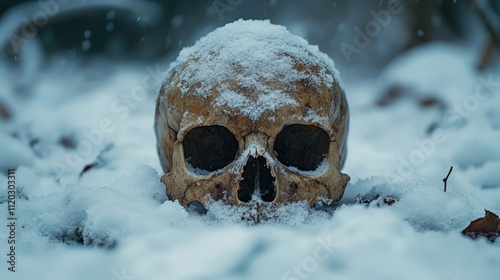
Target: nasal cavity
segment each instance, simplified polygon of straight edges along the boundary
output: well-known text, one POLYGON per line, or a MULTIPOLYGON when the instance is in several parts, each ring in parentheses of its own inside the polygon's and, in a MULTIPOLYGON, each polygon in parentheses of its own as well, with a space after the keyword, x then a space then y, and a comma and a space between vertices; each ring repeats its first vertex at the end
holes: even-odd
POLYGON ((249 202, 254 194, 260 197, 264 202, 272 202, 276 196, 276 191, 274 185, 275 178, 271 174, 271 172, 264 157, 261 156, 257 158, 250 157, 247 162, 243 170, 243 174, 238 193, 238 199, 243 202, 249 202))

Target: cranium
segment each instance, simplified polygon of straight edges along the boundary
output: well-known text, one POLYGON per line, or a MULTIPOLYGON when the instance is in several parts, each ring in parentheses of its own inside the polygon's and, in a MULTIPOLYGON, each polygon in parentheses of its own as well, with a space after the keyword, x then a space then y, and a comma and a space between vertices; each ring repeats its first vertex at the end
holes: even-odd
POLYGON ((166 79, 161 87, 156 109, 155 126, 160 160, 165 173, 161 180, 165 184, 169 198, 178 200, 185 206, 197 201, 206 206, 208 197, 217 200, 222 199, 230 204, 243 205, 252 201, 279 203, 305 201, 312 206, 318 201, 332 202, 340 199, 350 177, 340 172, 345 160, 348 123, 348 109, 344 92, 339 83, 338 73, 332 60, 302 38, 291 34, 282 26, 273 25, 267 21, 249 21, 239 20, 216 30, 201 39, 192 47, 182 50, 177 60, 170 65, 166 79))

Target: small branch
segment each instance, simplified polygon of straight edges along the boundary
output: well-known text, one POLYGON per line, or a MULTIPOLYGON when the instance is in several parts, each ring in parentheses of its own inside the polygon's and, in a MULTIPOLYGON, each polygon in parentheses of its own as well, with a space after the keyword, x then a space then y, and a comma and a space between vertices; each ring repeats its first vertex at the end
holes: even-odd
POLYGON ((453 169, 453 166, 451 166, 447 175, 443 180, 444 184, 444 192, 446 192, 447 188, 447 181, 453 169))

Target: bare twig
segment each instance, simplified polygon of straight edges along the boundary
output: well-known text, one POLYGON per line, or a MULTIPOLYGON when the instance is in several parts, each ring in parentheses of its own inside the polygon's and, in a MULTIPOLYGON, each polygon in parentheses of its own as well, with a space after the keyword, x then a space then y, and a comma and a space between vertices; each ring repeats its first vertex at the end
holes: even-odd
POLYGON ((444 192, 446 192, 447 188, 447 181, 453 169, 453 166, 451 166, 447 175, 443 180, 444 184, 444 192))

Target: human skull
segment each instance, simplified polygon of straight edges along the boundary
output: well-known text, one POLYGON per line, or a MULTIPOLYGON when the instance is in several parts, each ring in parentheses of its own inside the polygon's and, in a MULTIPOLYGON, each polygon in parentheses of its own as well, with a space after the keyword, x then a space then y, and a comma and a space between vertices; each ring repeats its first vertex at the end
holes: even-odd
POLYGON ((302 38, 291 34, 282 26, 273 25, 267 21, 250 21, 239 20, 214 31, 200 40, 192 47, 183 49, 176 61, 171 64, 157 100, 155 123, 159 156, 165 175, 160 180, 165 184, 168 198, 179 200, 184 206, 198 201, 206 207, 209 197, 214 200, 222 199, 229 204, 244 205, 253 201, 276 203, 305 201, 311 206, 320 201, 329 203, 340 199, 349 180, 349 176, 340 172, 345 160, 348 123, 348 109, 344 92, 339 83, 338 73, 332 60, 302 38))

